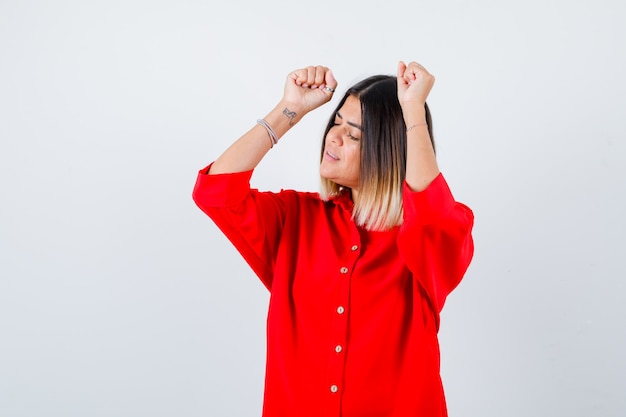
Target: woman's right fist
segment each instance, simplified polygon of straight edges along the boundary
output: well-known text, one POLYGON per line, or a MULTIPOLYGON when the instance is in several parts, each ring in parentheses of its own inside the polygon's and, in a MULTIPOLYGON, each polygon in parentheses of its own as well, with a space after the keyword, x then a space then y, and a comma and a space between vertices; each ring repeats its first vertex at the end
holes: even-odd
POLYGON ((287 77, 284 92, 283 100, 290 103, 294 109, 298 109, 301 114, 306 113, 324 104, 330 100, 337 86, 337 82, 329 68, 322 66, 309 66, 291 72, 287 77))

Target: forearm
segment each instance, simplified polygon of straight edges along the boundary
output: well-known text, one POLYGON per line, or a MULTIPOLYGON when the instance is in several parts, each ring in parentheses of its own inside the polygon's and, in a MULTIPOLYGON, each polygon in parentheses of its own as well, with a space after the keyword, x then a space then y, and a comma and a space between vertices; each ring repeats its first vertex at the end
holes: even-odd
POLYGON ((426 122, 426 116, 423 104, 416 103, 416 104, 411 103, 403 106, 403 111, 406 127, 407 125, 407 150, 406 173, 406 181, 410 188, 416 191, 422 191, 439 175, 439 170, 431 140, 426 122))
MULTIPOLYGON (((254 169, 266 154, 272 148, 272 142, 265 127, 259 124, 256 124, 228 148, 212 165, 209 174, 216 174, 242 172, 254 169)), ((297 110, 294 105, 282 100, 277 106, 263 118, 273 129, 279 139, 302 118, 304 112, 297 110)))

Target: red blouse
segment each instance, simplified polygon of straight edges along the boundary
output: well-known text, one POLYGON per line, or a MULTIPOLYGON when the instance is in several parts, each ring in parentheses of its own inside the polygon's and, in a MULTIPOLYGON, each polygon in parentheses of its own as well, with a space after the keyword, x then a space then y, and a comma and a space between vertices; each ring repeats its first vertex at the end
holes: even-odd
POLYGON ((251 189, 249 183, 252 172, 208 175, 208 167, 199 172, 193 195, 196 204, 212 219, 239 251, 270 292, 267 326, 267 354, 263 417, 438 417, 447 415, 440 373, 438 337, 439 315, 447 295, 459 284, 473 256, 473 213, 468 207, 455 201, 441 173, 423 192, 412 192, 405 183, 403 190, 404 224, 389 231, 373 232, 357 226, 351 218, 352 202, 348 193, 325 203, 318 194, 288 190, 275 193, 251 189))

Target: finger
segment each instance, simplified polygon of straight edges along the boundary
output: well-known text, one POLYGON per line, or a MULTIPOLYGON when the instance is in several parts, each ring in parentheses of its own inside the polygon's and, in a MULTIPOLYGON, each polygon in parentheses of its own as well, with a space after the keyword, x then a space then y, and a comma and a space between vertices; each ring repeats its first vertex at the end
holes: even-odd
POLYGON ((405 75, 407 68, 406 64, 402 61, 399 61, 397 69, 397 77, 398 85, 405 85, 406 83, 405 75))
POLYGON ((333 75, 331 71, 327 67, 324 73, 324 79, 322 83, 317 87, 320 89, 327 95, 333 95, 336 90, 337 84, 338 84, 333 75))
POLYGON ((315 75, 311 88, 317 88, 324 84, 325 74, 327 72, 328 68, 319 65, 315 67, 315 75))
POLYGON ((410 66, 412 70, 414 75, 417 77, 418 75, 425 76, 429 76, 430 74, 426 68, 420 64, 416 62, 411 62, 410 66))
POLYGON ((289 75, 288 78, 294 81, 295 84, 299 86, 302 85, 303 81, 305 80, 304 75, 304 69, 293 70, 289 75))
POLYGON ((333 90, 335 90, 338 84, 338 83, 334 77, 334 75, 330 69, 328 69, 325 74, 325 78, 324 79, 325 85, 333 90))
POLYGON ((415 62, 410 62, 406 67, 404 75, 404 78, 408 84, 412 84, 414 80, 415 82, 416 76, 416 71, 418 70, 417 65, 415 62))
POLYGON ((406 65, 403 61, 399 61, 398 63, 397 70, 397 74, 398 78, 404 77, 403 76, 403 75, 406 69, 406 65))
POLYGON ((310 66, 306 67, 306 79, 301 86, 305 87, 309 87, 314 83, 315 77, 315 72, 316 70, 314 66, 310 66))

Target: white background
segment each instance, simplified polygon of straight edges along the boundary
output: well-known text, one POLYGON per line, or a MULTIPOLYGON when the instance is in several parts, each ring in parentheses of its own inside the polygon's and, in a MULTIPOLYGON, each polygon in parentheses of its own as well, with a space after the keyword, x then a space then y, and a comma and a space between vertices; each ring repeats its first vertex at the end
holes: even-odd
POLYGON ((438 78, 429 100, 433 113, 440 166, 457 198, 474 209, 476 256, 462 284, 449 298, 441 320, 442 373, 451 417, 603 416, 616 417, 626 415, 626 244, 626 169, 626 15, 622 1, 405 1, 262 1, 234 2, 120 0, 119 1, 0 1, 0 415, 4 417, 79 416, 260 416, 263 385, 267 292, 226 239, 190 199, 197 172, 271 109, 281 96, 284 79, 291 70, 314 63, 331 67, 340 83, 335 99, 296 126, 258 167, 252 185, 267 190, 291 189, 318 190, 318 153, 324 122, 346 87, 375 72, 394 74, 398 59, 420 61, 438 78))

